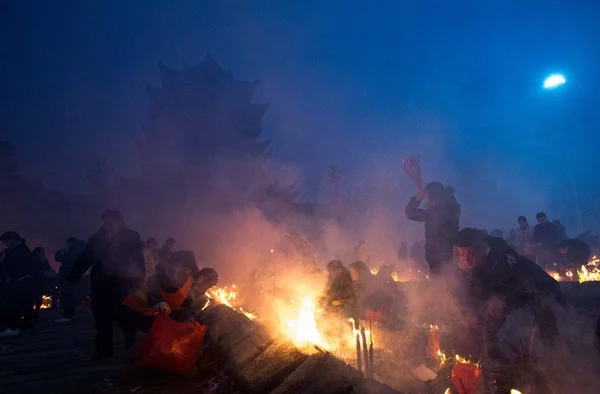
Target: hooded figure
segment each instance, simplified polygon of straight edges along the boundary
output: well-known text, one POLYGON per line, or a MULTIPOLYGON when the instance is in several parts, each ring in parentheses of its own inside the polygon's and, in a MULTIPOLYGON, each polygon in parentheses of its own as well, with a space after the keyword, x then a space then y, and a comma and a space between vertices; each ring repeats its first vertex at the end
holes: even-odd
POLYGON ((448 263, 452 260, 453 254, 453 243, 459 228, 460 206, 454 196, 454 191, 451 187, 445 188, 441 183, 436 181, 428 184, 425 188, 424 192, 411 198, 405 210, 406 215, 410 220, 425 222, 425 239, 426 243, 425 248, 426 259, 432 274, 438 274, 441 270, 443 265, 448 263), (426 209, 418 208, 425 196, 427 199, 427 205, 426 209))

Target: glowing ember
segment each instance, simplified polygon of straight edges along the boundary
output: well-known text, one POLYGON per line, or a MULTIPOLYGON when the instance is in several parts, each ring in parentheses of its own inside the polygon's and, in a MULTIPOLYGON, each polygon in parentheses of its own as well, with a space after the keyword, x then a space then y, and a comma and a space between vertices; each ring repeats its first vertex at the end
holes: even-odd
POLYGON ((394 271, 391 276, 394 282, 407 282, 411 280, 410 275, 402 275, 394 271))
POLYGON ((511 389, 510 394, 522 394, 522 392, 518 390, 514 389, 511 389))
POLYGON ((547 273, 552 276, 556 281, 561 281, 561 277, 559 273, 554 271, 551 271, 547 273))
POLYGON ((566 274, 566 276, 570 279, 568 280, 572 280, 573 276, 573 273, 571 271, 567 271, 566 274))
POLYGON ((246 311, 241 307, 240 306, 237 310, 243 314, 248 318, 251 320, 253 320, 258 319, 257 315, 254 314, 254 313, 246 311))
POLYGON ((379 270, 378 268, 373 268, 371 269, 370 270, 371 274, 374 275, 378 275, 376 274, 380 271, 379 270))

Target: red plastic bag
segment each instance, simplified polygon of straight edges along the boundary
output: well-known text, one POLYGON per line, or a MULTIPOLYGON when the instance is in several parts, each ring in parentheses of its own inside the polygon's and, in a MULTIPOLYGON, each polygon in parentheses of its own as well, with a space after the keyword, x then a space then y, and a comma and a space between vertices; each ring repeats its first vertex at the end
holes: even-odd
POLYGON ((144 366, 158 369, 169 372, 174 372, 183 375, 192 375, 198 358, 201 352, 207 326, 202 325, 194 321, 183 323, 176 322, 167 315, 161 312, 156 318, 148 334, 144 339, 141 345, 140 352, 140 363, 144 366))
POLYGON ((481 371, 475 364, 456 362, 452 371, 452 382, 459 394, 477 394, 480 390, 482 386, 481 375, 481 371))

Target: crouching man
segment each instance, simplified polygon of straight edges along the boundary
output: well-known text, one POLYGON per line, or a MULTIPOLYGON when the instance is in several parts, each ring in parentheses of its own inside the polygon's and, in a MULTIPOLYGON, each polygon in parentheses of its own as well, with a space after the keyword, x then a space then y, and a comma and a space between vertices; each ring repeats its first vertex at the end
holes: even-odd
POLYGON ((218 283, 218 273, 212 268, 204 268, 200 270, 193 264, 189 264, 188 259, 174 260, 164 263, 157 264, 156 274, 147 279, 146 288, 148 299, 148 305, 158 312, 166 312, 176 321, 183 322, 195 317, 207 303, 208 299, 205 293, 218 283))
POLYGON ((466 272, 467 304, 471 310, 484 325, 487 338, 490 342, 497 342, 497 333, 511 312, 526 305, 530 306, 534 314, 536 323, 540 330, 541 339, 546 349, 554 349, 558 336, 557 320, 553 311, 553 303, 563 306, 567 305, 558 283, 539 266, 533 262, 519 255, 502 239, 489 237, 480 230, 469 228, 465 228, 458 233, 455 243, 459 257, 458 262, 459 269, 466 272))

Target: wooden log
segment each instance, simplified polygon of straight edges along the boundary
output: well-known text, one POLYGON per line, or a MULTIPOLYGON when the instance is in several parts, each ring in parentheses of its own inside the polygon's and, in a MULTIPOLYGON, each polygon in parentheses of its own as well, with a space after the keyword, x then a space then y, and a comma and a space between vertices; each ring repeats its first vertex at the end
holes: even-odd
POLYGON ((303 363, 307 360, 308 356, 296 348, 293 344, 286 340, 277 340, 256 358, 240 371, 231 370, 236 377, 241 386, 250 393, 267 393, 271 391, 281 384, 287 377, 303 363))
POLYGON ((365 379, 362 374, 352 367, 341 360, 328 353, 320 353, 311 356, 299 367, 279 386, 270 394, 298 393, 303 394, 321 393, 325 394, 332 393, 343 393, 370 394, 374 393, 383 394, 397 394, 399 393, 390 387, 372 379, 365 379), (318 375, 319 379, 315 379, 318 375))
MULTIPOLYGON (((367 384, 361 373, 355 369, 329 354, 325 353, 320 353, 311 356, 291 374, 276 388, 270 394, 284 394, 288 393, 305 394, 353 393, 358 392, 355 388, 364 388, 367 384)), ((392 389, 389 393, 395 393, 392 389)))
POLYGON ((199 319, 202 323, 208 325, 207 337, 217 348, 225 363, 230 370, 240 370, 246 366, 269 346, 273 341, 273 339, 264 326, 258 322, 249 320, 246 316, 223 305, 219 305, 213 308, 208 308, 203 315, 199 319))
POLYGON ((226 359, 226 364, 234 369, 240 370, 265 350, 273 343, 273 339, 268 333, 264 326, 250 321, 250 324, 242 324, 237 332, 232 332, 219 338, 219 349, 226 359))

